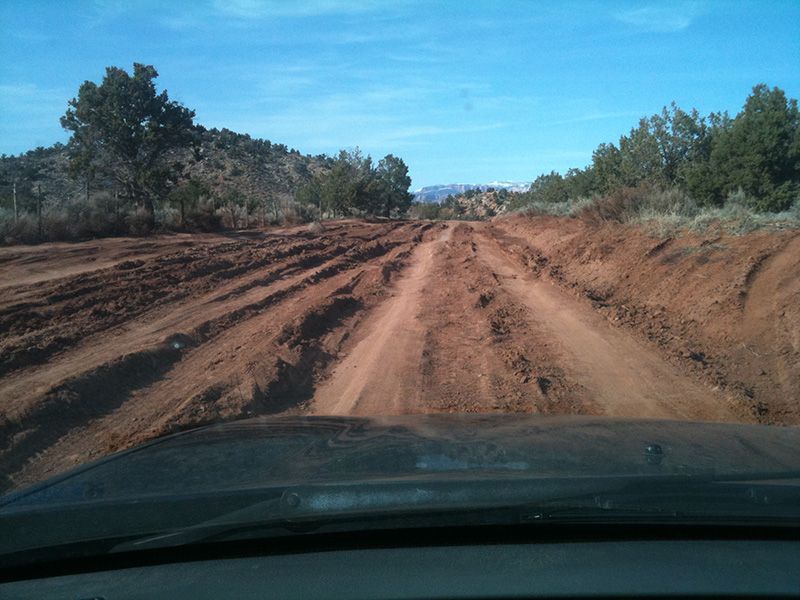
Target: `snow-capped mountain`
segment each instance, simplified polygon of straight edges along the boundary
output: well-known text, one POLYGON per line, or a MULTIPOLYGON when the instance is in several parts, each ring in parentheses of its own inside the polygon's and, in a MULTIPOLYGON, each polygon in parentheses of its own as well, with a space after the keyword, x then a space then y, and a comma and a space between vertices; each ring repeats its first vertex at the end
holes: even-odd
POLYGON ((526 191, 530 186, 530 182, 518 182, 494 181, 483 184, 450 184, 426 186, 418 189, 414 191, 414 196, 416 201, 427 202, 439 202, 450 195, 456 195, 474 189, 478 189, 484 191, 490 188, 501 189, 505 189, 515 192, 519 192, 526 191))

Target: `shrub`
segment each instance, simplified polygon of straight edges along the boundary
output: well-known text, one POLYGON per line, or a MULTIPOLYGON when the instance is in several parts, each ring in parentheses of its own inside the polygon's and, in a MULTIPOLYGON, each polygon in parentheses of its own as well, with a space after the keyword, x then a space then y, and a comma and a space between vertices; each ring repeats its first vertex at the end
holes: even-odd
POLYGON ((166 206, 156 210, 156 222, 161 228, 173 231, 179 231, 185 227, 181 223, 180 210, 174 207, 166 206))
POLYGON ((615 222, 625 222, 630 215, 636 211, 637 206, 641 204, 646 194, 653 190, 648 186, 639 186, 635 188, 628 187, 617 190, 606 196, 597 198, 592 202, 585 205, 580 209, 576 211, 576 216, 592 223, 615 222))
POLYGON ((310 205, 294 202, 290 202, 284 212, 284 222, 288 224, 295 224, 313 222, 318 216, 316 208, 310 205))
POLYGON ((193 231, 212 232, 222 229, 222 221, 221 217, 215 210, 212 203, 208 203, 200 206, 194 211, 186 215, 186 228, 193 231))
POLYGON ((4 210, 0 209, 0 238, 5 244, 28 243, 34 243, 40 241, 37 219, 34 216, 26 214, 20 214, 18 219, 15 223, 13 210, 4 210))
POLYGON ((324 232, 325 228, 323 224, 318 221, 312 221, 308 226, 308 230, 310 233, 317 234, 324 232))
POLYGON ((140 236, 145 236, 151 234, 151 228, 149 215, 145 209, 139 207, 127 215, 126 221, 129 233, 140 236))
POLYGON ((517 213, 532 216, 562 216, 571 215, 575 208, 576 202, 567 201, 559 202, 535 201, 516 211, 517 213))

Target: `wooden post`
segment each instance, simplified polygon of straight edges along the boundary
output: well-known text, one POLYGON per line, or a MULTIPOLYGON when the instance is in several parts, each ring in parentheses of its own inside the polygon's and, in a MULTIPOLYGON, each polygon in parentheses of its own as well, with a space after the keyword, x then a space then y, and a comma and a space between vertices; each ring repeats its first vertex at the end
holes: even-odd
POLYGON ((39 182, 37 185, 37 210, 38 230, 38 234, 41 239, 42 236, 42 208, 41 189, 41 185, 39 182))

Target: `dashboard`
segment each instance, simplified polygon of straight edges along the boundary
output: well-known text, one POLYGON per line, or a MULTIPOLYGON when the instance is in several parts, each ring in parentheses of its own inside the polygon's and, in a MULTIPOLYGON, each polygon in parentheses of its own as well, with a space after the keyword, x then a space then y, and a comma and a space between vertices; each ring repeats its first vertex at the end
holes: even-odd
POLYGON ((305 598, 393 598, 397 599, 450 598, 676 596, 800 596, 800 542, 788 540, 746 540, 584 541, 553 543, 529 543, 333 549, 206 560, 193 560, 0 583, 0 599, 96 599, 305 598))

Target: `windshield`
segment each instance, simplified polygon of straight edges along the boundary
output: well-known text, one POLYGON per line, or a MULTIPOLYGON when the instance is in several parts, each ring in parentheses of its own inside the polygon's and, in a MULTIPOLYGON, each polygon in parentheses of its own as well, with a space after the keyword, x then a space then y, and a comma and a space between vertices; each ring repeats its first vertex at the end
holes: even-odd
POLYGON ((797 488, 800 459, 800 75, 800 5, 794 2, 684 3, 209 1, 193 3, 3 2, 0 11, 0 526, 5 553, 98 539, 126 539, 195 527, 184 541, 203 539, 196 527, 328 519, 459 510, 527 509, 540 514, 673 518, 800 519, 797 488), (74 516, 74 528, 56 526, 66 513, 74 516), (220 502, 210 514, 201 497, 220 502))

